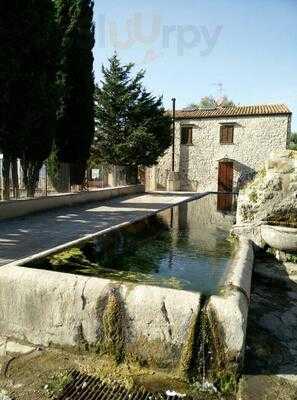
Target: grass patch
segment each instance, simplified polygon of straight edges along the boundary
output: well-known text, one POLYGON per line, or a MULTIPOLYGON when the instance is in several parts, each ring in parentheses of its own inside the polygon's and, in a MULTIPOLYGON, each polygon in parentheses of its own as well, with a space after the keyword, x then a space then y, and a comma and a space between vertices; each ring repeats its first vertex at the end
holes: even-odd
POLYGON ((54 399, 58 398, 58 396, 62 393, 64 389, 72 380, 71 374, 67 371, 65 371, 56 374, 50 377, 49 381, 44 387, 44 389, 49 398, 54 399))

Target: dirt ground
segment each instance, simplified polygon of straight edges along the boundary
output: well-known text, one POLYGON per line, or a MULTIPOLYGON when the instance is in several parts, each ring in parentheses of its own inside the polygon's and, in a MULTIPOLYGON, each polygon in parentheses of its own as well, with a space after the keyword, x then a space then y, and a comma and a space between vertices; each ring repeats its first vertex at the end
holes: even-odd
POLYGON ((28 355, 22 355, 15 358, 8 357, 2 357, 0 360, 1 365, 0 386, 3 392, 5 392, 14 400, 45 400, 50 398, 45 388, 48 383, 54 375, 63 372, 67 369, 71 369, 76 365, 67 353, 56 351, 38 351, 38 350, 28 355))
MULTIPOLYGON (((164 392, 168 389, 181 393, 185 392, 185 383, 177 379, 171 375, 167 375, 161 372, 142 369, 132 364, 128 366, 124 365, 117 366, 103 357, 87 354, 76 354, 61 350, 49 349, 45 351, 37 350, 27 355, 24 355, 14 358, 9 357, 0 359, 1 372, 0 381, 0 400, 44 400, 49 400, 53 394, 58 395, 63 388, 63 384, 68 371, 76 370, 86 374, 100 377, 107 381, 116 380, 126 387, 142 386, 152 392, 159 390, 164 392), (1 393, 10 397, 1 397, 1 393)), ((196 396, 197 400, 217 400, 221 399, 221 395, 215 394, 202 393, 196 396)))

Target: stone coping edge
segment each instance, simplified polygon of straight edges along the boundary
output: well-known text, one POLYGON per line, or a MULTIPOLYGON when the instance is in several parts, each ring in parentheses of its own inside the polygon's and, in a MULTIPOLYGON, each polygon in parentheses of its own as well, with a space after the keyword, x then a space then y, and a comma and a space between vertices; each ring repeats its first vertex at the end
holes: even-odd
POLYGON ((251 290, 251 282, 254 263, 254 251, 252 241, 240 236, 238 238, 238 247, 234 257, 231 262, 227 275, 225 285, 221 295, 213 295, 208 299, 206 309, 208 314, 215 322, 216 329, 220 331, 213 331, 213 335, 217 335, 221 331, 225 352, 224 357, 231 363, 236 362, 240 370, 243 365, 245 350, 246 332, 251 290))
POLYGON ((66 197, 79 197, 85 194, 88 195, 95 194, 103 192, 112 190, 116 190, 128 188, 139 188, 143 187, 144 189, 144 185, 138 184, 134 185, 126 185, 111 187, 100 188, 92 190, 89 190, 77 192, 68 192, 62 193, 50 194, 47 196, 42 196, 31 198, 25 198, 8 200, 4 200, 0 201, 0 206, 4 205, 5 204, 19 204, 27 202, 32 201, 36 202, 48 199, 52 199, 66 197))
POLYGON ((225 283, 225 287, 231 289, 233 288, 242 292, 246 297, 248 301, 250 301, 251 287, 251 282, 254 263, 254 251, 252 241, 244 237, 240 236, 238 239, 238 247, 229 267, 225 283))
MULTIPOLYGON (((155 195, 172 196, 172 195, 177 196, 183 196, 187 195, 192 196, 198 195, 198 197, 201 193, 200 192, 188 191, 157 191, 146 190, 145 194, 155 195)), ((213 194, 213 192, 211 192, 207 191, 209 192, 204 192, 204 194, 213 194)))

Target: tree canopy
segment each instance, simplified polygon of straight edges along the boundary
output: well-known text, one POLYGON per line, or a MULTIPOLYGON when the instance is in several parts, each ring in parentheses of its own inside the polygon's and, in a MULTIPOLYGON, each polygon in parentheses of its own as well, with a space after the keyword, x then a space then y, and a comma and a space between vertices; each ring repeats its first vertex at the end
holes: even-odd
POLYGON ((17 157, 21 159, 24 175, 24 181, 29 195, 33 195, 39 175, 39 171, 44 161, 50 153, 55 126, 56 114, 56 60, 57 48, 55 22, 55 10, 51 0, 35 0, 29 1, 22 0, 18 1, 1 1, 0 16, 0 36, 1 40, 0 77, 1 98, 0 133, 0 145, 5 157, 9 160, 17 157))
POLYGON ((72 183, 81 183, 84 178, 86 165, 94 135, 94 91, 93 58, 92 50, 94 45, 93 0, 19 0, 5 0, 0 3, 0 37, 1 41, 0 64, 0 149, 4 153, 3 172, 5 187, 5 196, 9 197, 9 182, 10 166, 16 166, 16 159, 20 158, 28 194, 33 196, 39 177, 40 169, 52 150, 54 138, 55 160, 71 163, 72 183))
POLYGON ((205 96, 203 97, 202 97, 199 103, 193 103, 188 107, 191 108, 198 108, 203 109, 210 108, 214 108, 219 106, 224 107, 236 106, 235 103, 226 96, 224 96, 220 99, 216 99, 212 96, 205 96))
POLYGON ((289 147, 292 150, 297 150, 297 132, 292 132, 290 136, 289 147))
POLYGON ((144 72, 140 71, 133 76, 132 71, 134 64, 122 65, 115 53, 109 60, 109 67, 102 67, 103 79, 100 87, 96 86, 95 103, 95 111, 96 129, 94 150, 102 160, 110 164, 136 168, 140 166, 151 167, 170 145, 172 140, 171 125, 171 117, 165 113, 162 103, 162 98, 156 98, 143 87, 144 72))
POLYGON ((86 165, 90 154, 90 149, 94 136, 94 89, 93 56, 92 50, 95 42, 94 35, 93 12, 94 0, 55 0, 57 12, 57 20, 59 36, 61 46, 58 81, 60 96, 57 118, 57 131, 55 137, 55 144, 59 161, 71 164, 71 184, 81 184, 84 178, 86 165))

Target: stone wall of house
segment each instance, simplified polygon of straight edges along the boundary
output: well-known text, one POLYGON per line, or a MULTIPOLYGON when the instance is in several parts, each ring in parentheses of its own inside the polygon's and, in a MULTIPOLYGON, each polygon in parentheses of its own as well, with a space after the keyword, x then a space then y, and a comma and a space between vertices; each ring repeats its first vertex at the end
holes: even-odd
MULTIPOLYGON (((219 161, 229 160, 234 162, 234 189, 237 190, 238 180, 254 174, 268 157, 271 151, 278 149, 286 149, 288 139, 289 125, 288 116, 284 115, 268 116, 216 118, 195 120, 181 120, 176 122, 175 155, 175 169, 181 173, 181 190, 204 191, 218 191, 218 173, 219 161), (234 123, 234 144, 220 144, 220 126, 225 123, 234 123), (193 145, 180 145, 180 139, 181 125, 193 126, 193 145)), ((156 167, 155 175, 157 183, 157 189, 166 189, 166 180, 171 167, 172 148, 169 148, 156 167)))

